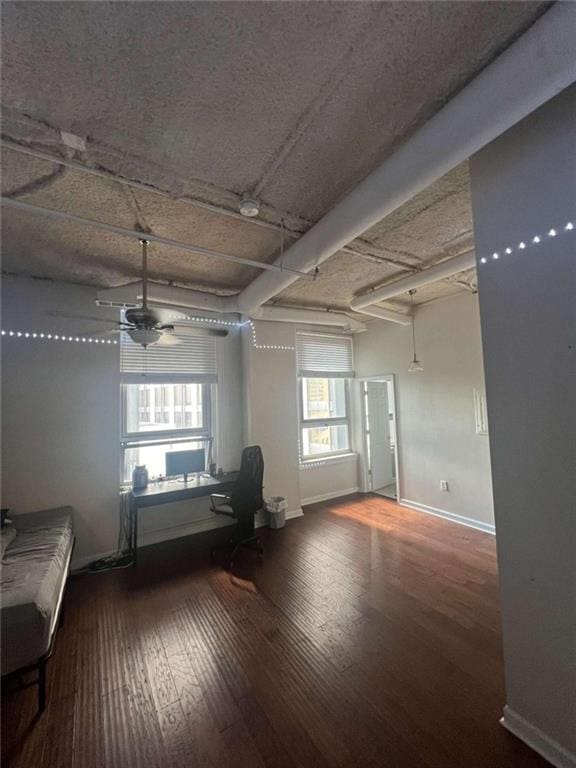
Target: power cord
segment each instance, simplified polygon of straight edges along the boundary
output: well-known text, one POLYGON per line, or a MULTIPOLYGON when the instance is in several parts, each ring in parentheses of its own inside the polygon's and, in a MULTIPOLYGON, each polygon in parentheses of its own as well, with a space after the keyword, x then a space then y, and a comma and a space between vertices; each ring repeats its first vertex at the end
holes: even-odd
POLYGON ((83 569, 79 572, 97 573, 109 570, 127 568, 133 566, 134 558, 131 549, 131 526, 129 500, 129 494, 127 490, 121 490, 120 496, 119 532, 117 546, 117 550, 114 554, 101 558, 90 563, 83 569))

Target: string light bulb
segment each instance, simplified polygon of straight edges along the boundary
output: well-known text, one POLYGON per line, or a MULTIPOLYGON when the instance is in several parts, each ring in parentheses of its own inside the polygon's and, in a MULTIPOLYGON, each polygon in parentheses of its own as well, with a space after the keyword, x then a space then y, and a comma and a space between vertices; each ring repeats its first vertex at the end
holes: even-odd
POLYGON ((102 339, 98 339, 87 337, 76 337, 40 332, 23 332, 1 329, 1 335, 16 338, 28 340, 39 340, 60 341, 68 343, 90 343, 114 345, 118 344, 118 340, 102 339))
MULTIPOLYGON (((550 228, 547 233, 548 237, 555 237, 562 234, 562 232, 572 232, 574 229, 574 224, 572 221, 568 221, 561 229, 554 228, 550 228)), ((532 244, 537 245, 542 242, 542 237, 539 235, 534 235, 531 240, 532 244)), ((518 250, 525 250, 528 246, 526 241, 520 241, 518 244, 518 250)), ((507 255, 512 254, 514 249, 509 246, 504 249, 503 253, 507 255)), ((492 253, 492 259, 496 260, 500 258, 499 253, 496 251, 492 253)), ((488 261, 487 257, 480 257, 480 264, 486 264, 488 261)))

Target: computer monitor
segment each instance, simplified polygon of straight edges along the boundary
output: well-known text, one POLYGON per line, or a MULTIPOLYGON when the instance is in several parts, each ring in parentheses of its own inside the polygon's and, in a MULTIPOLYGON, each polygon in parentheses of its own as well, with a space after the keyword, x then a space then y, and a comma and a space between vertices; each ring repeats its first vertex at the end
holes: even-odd
POLYGON ((206 460, 205 449, 200 449, 181 451, 174 451, 166 452, 165 456, 166 472, 167 477, 180 475, 184 475, 184 482, 187 482, 187 474, 200 473, 206 471, 206 460))

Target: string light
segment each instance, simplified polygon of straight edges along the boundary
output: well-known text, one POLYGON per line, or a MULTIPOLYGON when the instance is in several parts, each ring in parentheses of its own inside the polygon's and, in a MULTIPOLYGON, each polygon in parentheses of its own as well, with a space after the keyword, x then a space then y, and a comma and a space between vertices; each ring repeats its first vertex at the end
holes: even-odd
MULTIPOLYGON (((555 237, 563 232, 570 232, 574 230, 574 222, 568 221, 559 232, 559 230, 555 228, 551 228, 547 233, 548 237, 555 237)), ((543 241, 540 235, 534 235, 531 241, 532 244, 537 245, 543 241)), ((519 241, 517 248, 519 250, 524 250, 528 247, 526 241, 519 241)), ((504 249, 504 253, 507 255, 513 254, 514 249, 509 246, 504 249)), ((501 257, 498 252, 492 252, 492 260, 497 260, 501 257)), ((486 264, 488 261, 487 257, 483 256, 479 260, 481 264, 486 264)))
POLYGON ((284 345, 270 345, 258 344, 257 340, 255 324, 250 319, 248 323, 250 327, 252 345, 255 349, 266 350, 294 351, 296 346, 284 345))
POLYGON ((242 326, 242 323, 235 321, 228 321, 222 320, 218 318, 212 318, 196 316, 189 316, 183 315, 183 319, 188 320, 195 322, 202 322, 226 326, 234 327, 238 327, 242 326))
POLYGON ((91 343, 105 345, 117 345, 119 341, 108 339, 100 339, 88 337, 75 337, 56 334, 47 334, 35 332, 24 332, 1 329, 1 336, 5 336, 31 340, 63 341, 69 343, 91 343))

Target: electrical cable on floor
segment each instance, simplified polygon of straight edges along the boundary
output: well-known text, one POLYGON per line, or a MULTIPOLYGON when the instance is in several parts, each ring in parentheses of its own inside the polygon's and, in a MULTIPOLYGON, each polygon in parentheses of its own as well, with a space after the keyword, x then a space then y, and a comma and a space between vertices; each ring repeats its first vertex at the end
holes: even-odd
POLYGON ((132 566, 134 561, 133 553, 131 550, 131 521, 129 501, 129 494, 127 490, 121 490, 120 496, 119 531, 118 535, 117 550, 114 554, 101 558, 90 563, 78 572, 98 573, 104 571, 116 569, 128 568, 132 566))

